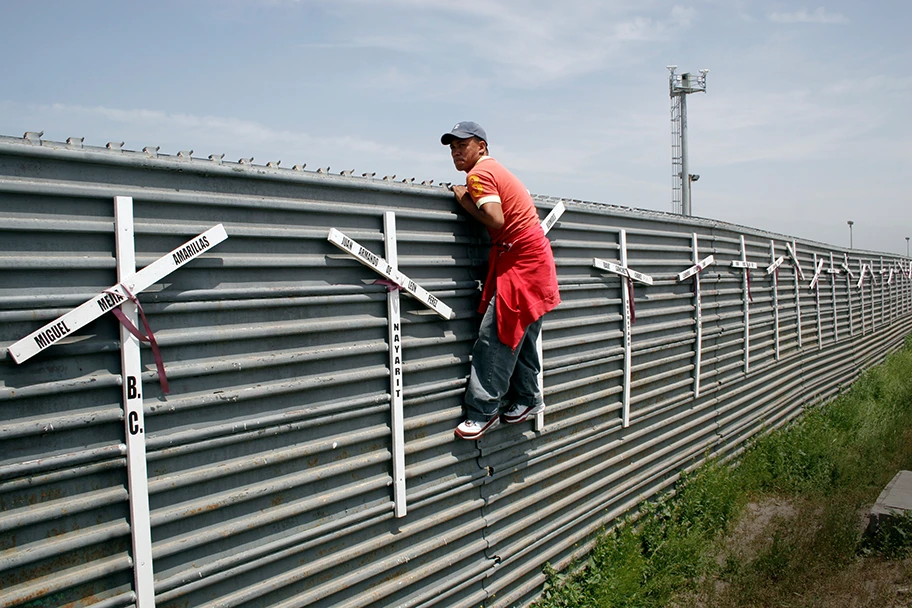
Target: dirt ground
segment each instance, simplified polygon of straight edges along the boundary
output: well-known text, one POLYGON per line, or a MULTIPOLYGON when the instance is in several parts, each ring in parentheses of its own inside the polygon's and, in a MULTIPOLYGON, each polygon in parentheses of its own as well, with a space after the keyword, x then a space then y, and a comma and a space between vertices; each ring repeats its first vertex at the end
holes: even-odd
MULTIPOLYGON (((912 608, 912 559, 892 560, 852 553, 835 563, 825 555, 831 548, 826 544, 829 530, 819 507, 812 509, 777 497, 749 504, 733 529, 721 543, 715 556, 720 572, 711 578, 701 581, 697 590, 677 599, 672 605, 679 608, 912 608)), ((844 540, 834 540, 834 545, 843 542, 853 544, 860 538, 866 524, 865 511, 855 516, 855 530, 849 530, 844 540)), ((852 528, 850 520, 844 528, 852 528)))

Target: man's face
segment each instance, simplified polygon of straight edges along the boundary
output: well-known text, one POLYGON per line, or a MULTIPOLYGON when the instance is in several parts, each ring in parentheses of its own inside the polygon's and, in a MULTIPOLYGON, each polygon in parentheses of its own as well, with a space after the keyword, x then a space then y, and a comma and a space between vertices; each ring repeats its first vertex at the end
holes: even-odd
POLYGON ((484 154, 486 151, 486 144, 480 140, 475 138, 469 138, 465 139, 455 139, 449 144, 453 161, 457 170, 462 171, 469 171, 484 154))

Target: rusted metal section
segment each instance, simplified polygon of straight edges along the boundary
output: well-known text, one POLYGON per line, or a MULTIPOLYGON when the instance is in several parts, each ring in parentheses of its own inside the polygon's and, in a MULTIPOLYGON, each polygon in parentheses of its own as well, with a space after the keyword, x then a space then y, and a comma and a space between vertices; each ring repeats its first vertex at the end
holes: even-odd
POLYGON ((550 231, 563 302, 544 322, 546 424, 503 425, 477 442, 457 441, 452 432, 460 417, 486 255, 486 236, 460 215, 447 189, 431 182, 292 165, 165 154, 152 145, 133 152, 120 143, 98 149, 79 139, 48 143, 36 132, 23 139, 0 137, 0 440, 0 606, 72 605, 128 606, 134 603, 117 322, 107 315, 19 366, 3 349, 115 283, 113 196, 134 199, 137 267, 141 268, 213 224, 222 223, 231 238, 139 296, 163 353, 172 394, 161 394, 151 354, 144 349, 142 374, 156 606, 208 606, 512 606, 529 604, 542 590, 544 562, 562 569, 589 549, 596 533, 670 485, 709 455, 736 456, 749 440, 832 396, 902 343, 912 328, 910 261, 879 253, 852 251, 724 223, 582 201, 536 197, 542 217, 560 203, 567 209, 550 231), (383 216, 396 213, 398 270, 454 309, 454 319, 441 319, 407 296, 400 299, 407 515, 395 518, 386 286, 326 240, 332 227, 374 251, 383 251, 383 216), (634 269, 654 279, 631 289, 630 359, 626 361, 622 282, 592 267, 593 257, 634 269), (821 273, 824 298, 815 298, 803 273, 816 258, 844 263, 855 274, 821 273), (715 263, 700 270, 700 298, 679 274, 711 255, 715 263), (697 358, 696 301, 701 311, 700 354, 697 358), (745 292, 744 262, 757 263, 745 292), (700 365, 699 395, 695 395, 695 361, 700 365), (625 387, 630 425, 623 428, 625 387), (769 273, 771 253, 784 259, 769 273))

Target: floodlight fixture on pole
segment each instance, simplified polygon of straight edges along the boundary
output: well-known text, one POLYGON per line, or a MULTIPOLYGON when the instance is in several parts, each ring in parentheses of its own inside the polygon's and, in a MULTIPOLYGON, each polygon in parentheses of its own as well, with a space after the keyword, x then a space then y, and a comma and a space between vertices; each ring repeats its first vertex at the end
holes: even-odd
POLYGON ((852 232, 854 221, 848 219, 847 223, 849 227, 850 237, 850 249, 853 249, 853 230, 852 232))
POLYGON ((673 174, 673 212, 679 212, 683 215, 688 216, 692 215, 689 184, 690 178, 687 148, 687 134, 686 95, 695 92, 706 92, 706 77, 709 70, 705 69, 699 70, 699 76, 688 73, 676 74, 677 65, 669 65, 669 90, 671 102, 672 148, 673 174))
POLYGON ((692 200, 692 183, 698 181, 700 178, 700 174, 691 174, 688 175, 687 191, 688 189, 688 200, 692 200))

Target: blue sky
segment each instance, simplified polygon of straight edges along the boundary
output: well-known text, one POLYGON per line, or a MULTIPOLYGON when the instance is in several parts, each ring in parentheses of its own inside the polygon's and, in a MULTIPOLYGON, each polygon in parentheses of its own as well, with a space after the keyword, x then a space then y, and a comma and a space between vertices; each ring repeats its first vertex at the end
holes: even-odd
POLYGON ((591 0, 362 0, 28 1, 0 0, 4 34, 0 39, 3 86, 0 92, 0 135, 21 136, 26 131, 44 131, 47 140, 83 137, 89 146, 123 141, 127 150, 159 145, 166 155, 192 149, 198 158, 225 153, 225 159, 296 164, 421 180, 461 181, 438 137, 459 120, 477 120, 488 130, 491 152, 521 178, 533 193, 666 211, 671 211, 671 140, 667 64, 677 64, 680 72, 709 68, 707 93, 688 96, 690 170, 702 177, 693 187, 693 214, 844 246, 849 244, 847 220, 853 219, 855 248, 906 254, 906 236, 912 236, 912 113, 907 105, 912 93, 912 2, 901 0, 803 2, 759 0, 625 0, 602 2, 591 0))

